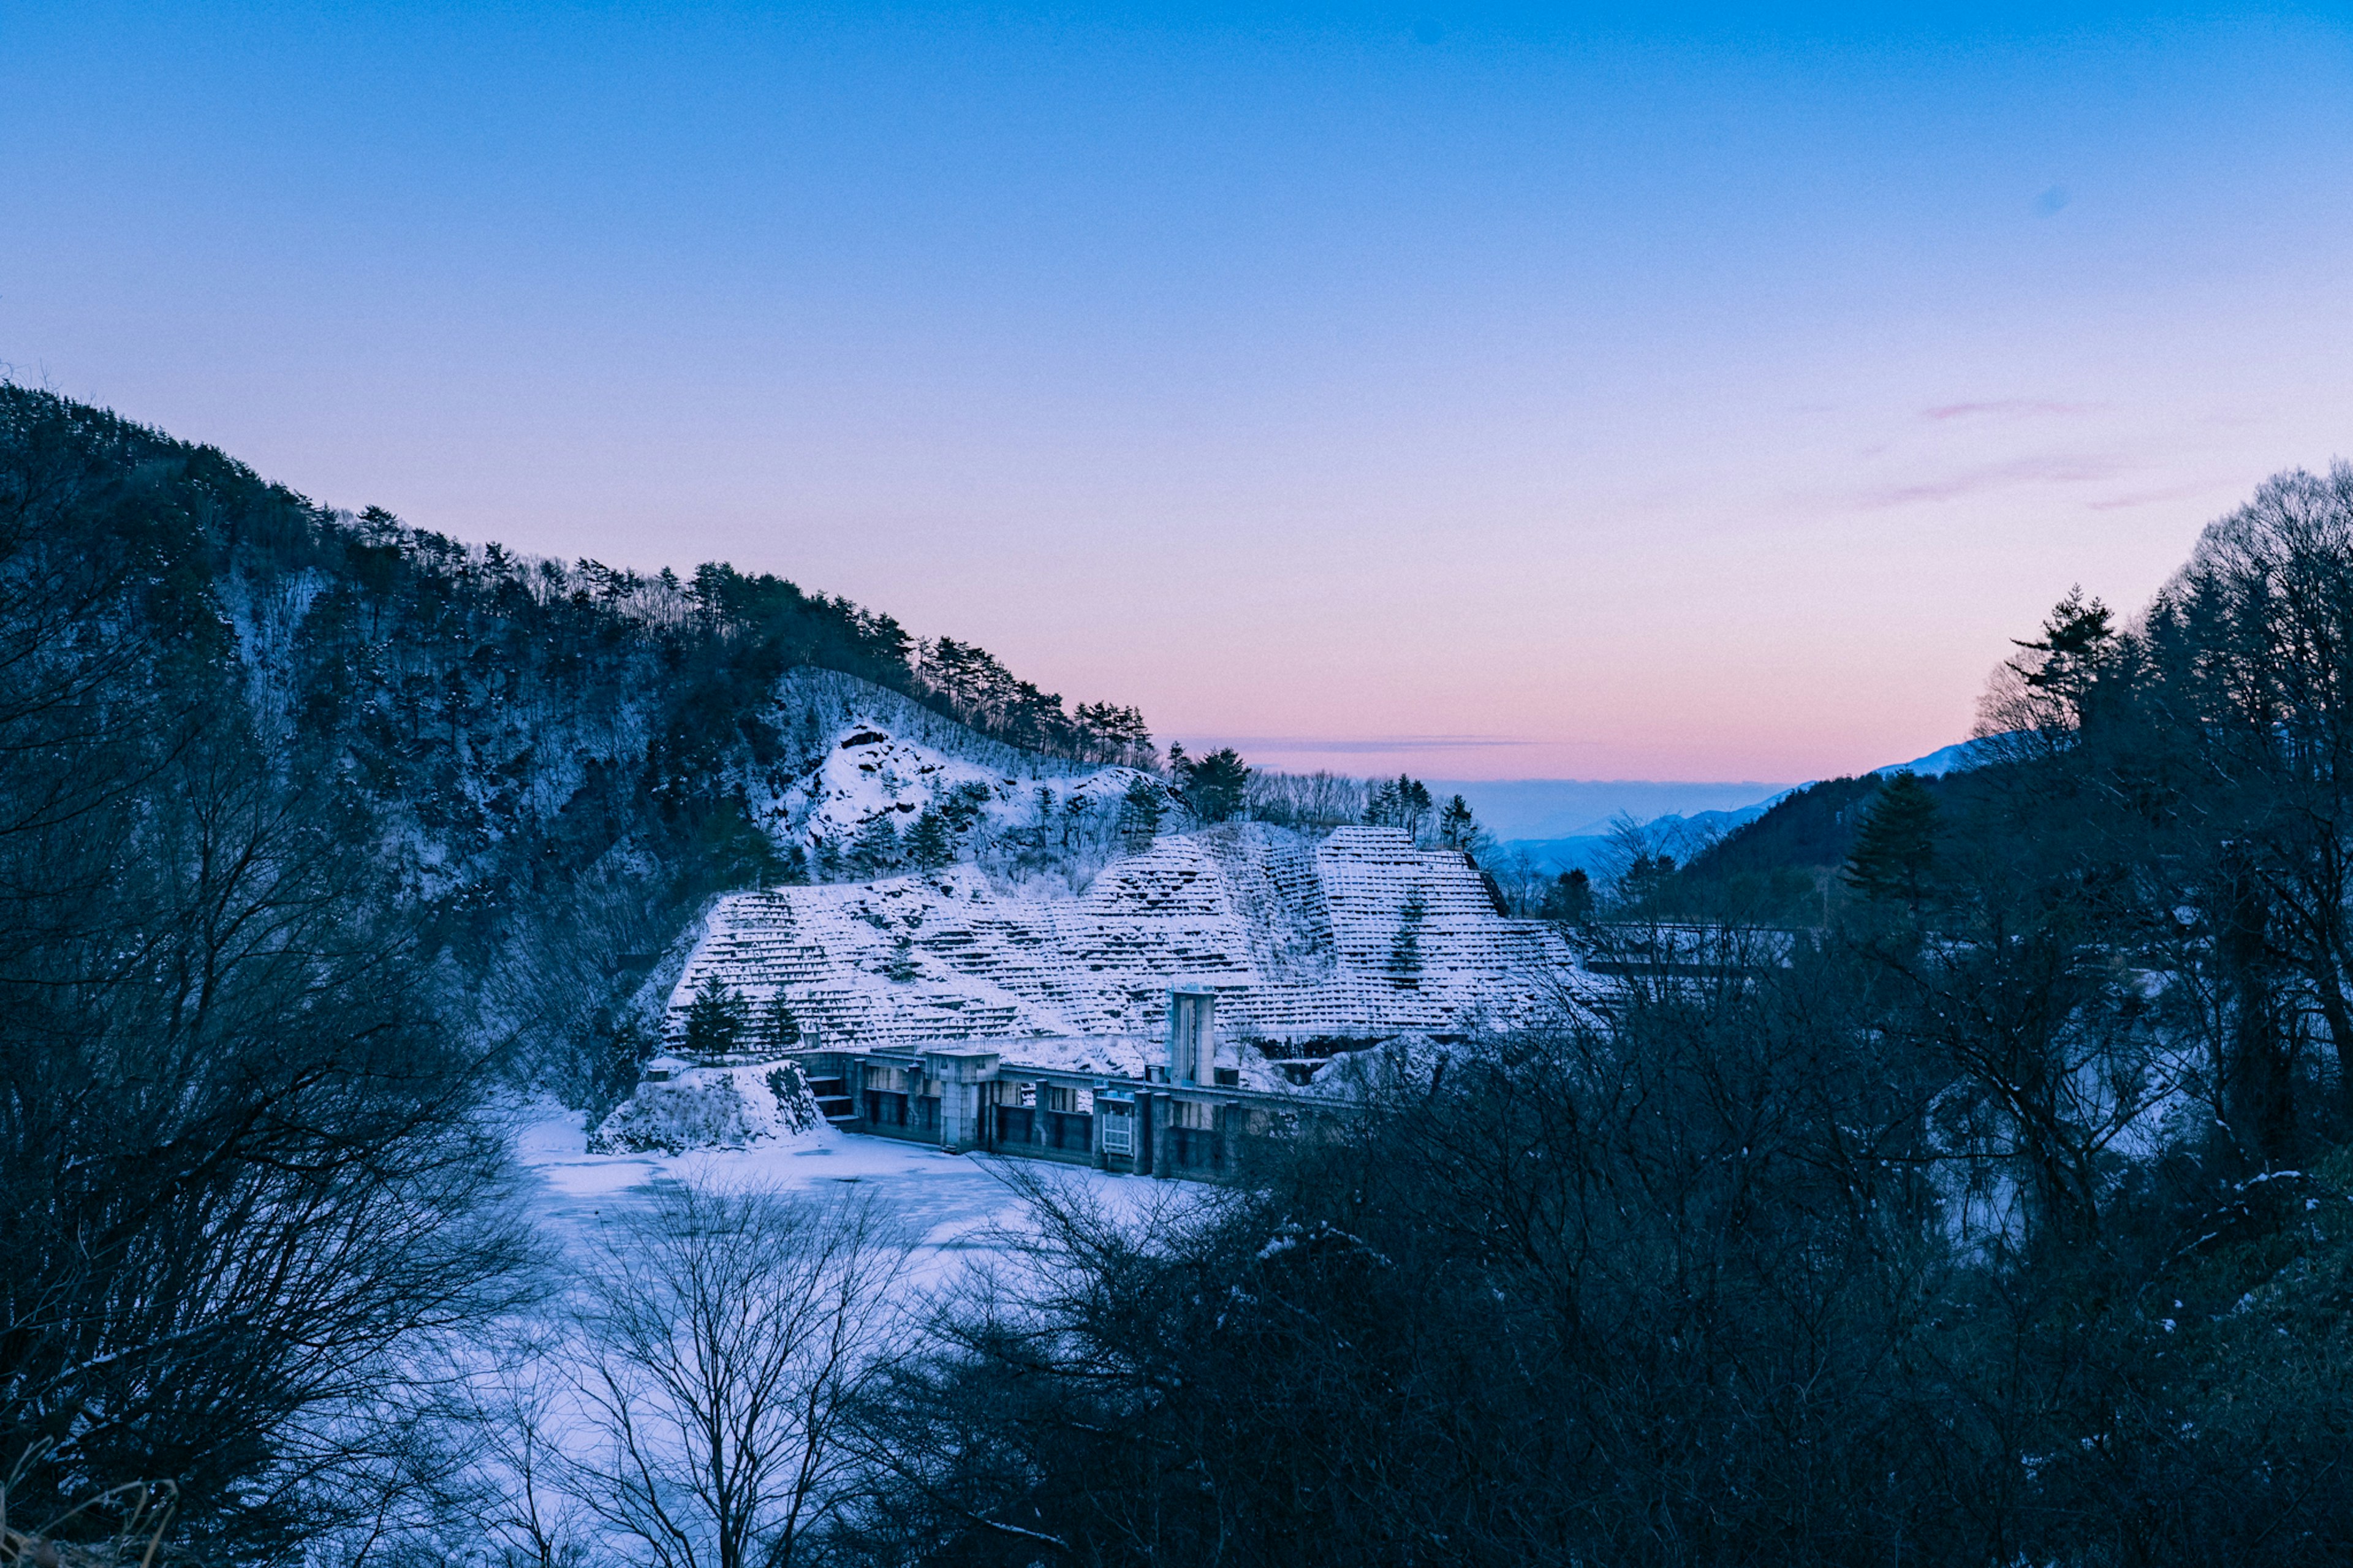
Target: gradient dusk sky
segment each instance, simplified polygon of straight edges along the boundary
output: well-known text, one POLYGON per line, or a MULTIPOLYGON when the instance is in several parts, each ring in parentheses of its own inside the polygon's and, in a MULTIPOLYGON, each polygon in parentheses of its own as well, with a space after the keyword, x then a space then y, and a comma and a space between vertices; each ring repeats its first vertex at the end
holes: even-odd
POLYGON ((1163 737, 1236 742, 1261 763, 1455 777, 1810 778, 1901 760, 1964 736, 1986 672, 2072 583, 2132 607, 2268 472, 2353 455, 2353 28, 2339 13, 2025 8, 1625 11, 892 8, 854 6, 0 4, 0 358, 12 374, 225 447, 309 495, 476 540, 649 569, 721 557, 891 611, 916 633, 975 639, 1068 699, 1135 701, 1163 737))

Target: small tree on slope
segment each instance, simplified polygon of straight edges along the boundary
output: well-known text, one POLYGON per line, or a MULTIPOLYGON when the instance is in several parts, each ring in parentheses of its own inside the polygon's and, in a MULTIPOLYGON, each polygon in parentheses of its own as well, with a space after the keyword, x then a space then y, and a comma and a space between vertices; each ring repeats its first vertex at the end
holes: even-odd
POLYGON ((927 807, 917 817, 902 846, 907 858, 917 868, 927 870, 945 864, 955 858, 955 844, 947 825, 939 812, 927 807))
POLYGON ((751 1006, 747 1000, 712 973, 704 980, 687 1009, 682 1044, 686 1052, 691 1056, 712 1057, 728 1055, 739 1047, 751 1023, 751 1006))

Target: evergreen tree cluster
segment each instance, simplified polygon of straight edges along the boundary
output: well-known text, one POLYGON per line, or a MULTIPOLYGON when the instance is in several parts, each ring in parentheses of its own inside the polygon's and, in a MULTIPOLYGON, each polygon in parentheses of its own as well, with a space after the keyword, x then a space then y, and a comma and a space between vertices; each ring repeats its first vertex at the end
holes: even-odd
POLYGON ((1198 758, 1187 755, 1180 745, 1171 745, 1169 758, 1170 771, 1182 801, 1200 823, 1219 823, 1242 815, 1248 803, 1249 788, 1253 772, 1233 747, 1219 748, 1198 758))
POLYGON ((1097 762, 1150 768, 1156 763, 1148 727, 1137 709, 1107 703, 1082 703, 1066 712, 1062 698, 1014 677, 995 657, 976 646, 944 637, 919 643, 911 668, 918 689, 943 700, 948 711, 976 728, 1027 748, 1097 762))
POLYGON ((1397 827, 1419 841, 1429 827, 1437 806, 1430 791, 1421 782, 1401 773, 1395 779, 1383 779, 1372 789, 1362 816, 1366 825, 1397 827))
POLYGON ((1915 913, 1926 895, 1935 866, 1939 822, 1936 798, 1915 774, 1899 771, 1887 778, 1867 805, 1843 872, 1847 883, 1869 899, 1899 900, 1915 913))

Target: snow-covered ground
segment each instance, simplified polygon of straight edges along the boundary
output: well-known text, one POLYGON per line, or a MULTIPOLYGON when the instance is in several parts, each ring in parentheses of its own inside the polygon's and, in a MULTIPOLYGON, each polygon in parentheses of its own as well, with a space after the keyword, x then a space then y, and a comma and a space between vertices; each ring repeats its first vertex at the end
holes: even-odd
MULTIPOLYGON (((600 1243, 639 1240, 606 1230, 644 1211, 670 1183, 825 1198, 849 1190, 870 1193, 912 1246, 853 1331, 871 1352, 914 1345, 931 1310, 976 1267, 997 1263, 1033 1228, 1008 1163, 817 1127, 797 1131, 760 1124, 741 1145, 676 1152, 592 1152, 581 1113, 542 1100, 506 1106, 501 1117, 526 1177, 523 1201, 545 1244, 548 1297, 493 1329, 448 1345, 449 1364, 434 1369, 470 1402, 474 1450, 466 1495, 480 1510, 443 1560, 461 1563, 533 1560, 539 1543, 525 1527, 543 1529, 589 1563, 644 1563, 643 1544, 583 1498, 583 1486, 609 1496, 617 1445, 613 1384, 599 1378, 616 1364, 633 1413, 631 1456, 620 1473, 644 1457, 666 1489, 707 1456, 697 1413, 700 1341, 686 1352, 683 1383, 666 1383, 625 1343, 599 1337, 592 1305, 597 1284, 617 1278, 600 1243)), ((1219 1198, 1212 1188, 1022 1163, 1017 1173, 1045 1182, 1123 1220, 1144 1222, 1219 1198)), ((797 1432, 788 1398, 761 1416, 763 1440, 787 1453, 797 1432)), ((707 1528, 690 1506, 686 1529, 707 1528)), ((797 1360, 791 1376, 813 1375, 797 1360)))
POLYGON ((877 1194, 918 1243, 909 1283, 943 1281, 965 1258, 984 1258, 1001 1248, 1006 1235, 1025 1229, 1025 1202, 1008 1176, 1013 1173, 1079 1189, 1126 1216, 1144 1215, 1165 1204, 1196 1201, 1208 1194, 1191 1185, 978 1154, 950 1154, 935 1148, 846 1133, 829 1126, 763 1139, 745 1147, 681 1152, 591 1153, 581 1113, 544 1100, 515 1109, 512 1131, 519 1161, 532 1178, 529 1204, 549 1239, 569 1251, 586 1240, 602 1222, 647 1202, 664 1184, 681 1182, 819 1194, 837 1184, 855 1184, 877 1194))
POLYGON ((1055 822, 1056 815, 1114 814, 1133 784, 1148 776, 1134 769, 1110 765, 1079 777, 1043 778, 1027 771, 1016 777, 892 734, 872 720, 852 720, 833 735, 816 769, 794 781, 777 798, 768 820, 784 824, 786 842, 849 841, 877 816, 892 816, 901 826, 960 788, 972 793, 983 819, 997 830, 1055 822))

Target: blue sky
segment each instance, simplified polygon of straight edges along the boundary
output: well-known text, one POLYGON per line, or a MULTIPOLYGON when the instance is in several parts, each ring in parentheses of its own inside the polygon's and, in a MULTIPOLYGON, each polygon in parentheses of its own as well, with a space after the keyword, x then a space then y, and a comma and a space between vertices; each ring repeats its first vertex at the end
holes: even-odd
POLYGON ((1642 12, 622 6, 0 6, 0 359, 16 374, 227 447, 322 500, 379 505, 460 537, 648 567, 723 557, 890 609, 917 631, 976 639, 1073 700, 1135 700, 1166 735, 1240 742, 1268 762, 1461 776, 1808 778, 1923 753, 1964 733, 1983 673, 2070 584, 2135 605, 2264 473, 2353 451, 2353 30, 2326 11, 1694 12, 1669 26, 1642 12))

